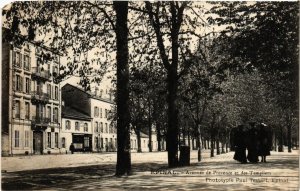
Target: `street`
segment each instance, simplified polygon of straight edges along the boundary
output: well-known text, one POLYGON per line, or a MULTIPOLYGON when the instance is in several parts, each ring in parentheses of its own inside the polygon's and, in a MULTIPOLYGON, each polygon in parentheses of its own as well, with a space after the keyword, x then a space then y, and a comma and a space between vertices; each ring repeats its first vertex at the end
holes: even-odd
POLYGON ((116 157, 116 153, 102 154, 95 154, 53 155, 12 157, 8 158, 2 157, 2 190, 81 190, 85 189, 92 190, 185 190, 276 190, 298 190, 299 170, 299 160, 298 151, 294 149, 292 153, 282 152, 283 153, 271 152, 271 156, 267 157, 267 163, 247 164, 241 164, 233 160, 233 152, 217 155, 211 159, 209 156, 209 150, 203 150, 203 160, 197 164, 197 151, 191 151, 191 166, 172 169, 167 168, 167 152, 139 153, 132 153, 132 161, 133 175, 119 178, 114 177, 116 157))

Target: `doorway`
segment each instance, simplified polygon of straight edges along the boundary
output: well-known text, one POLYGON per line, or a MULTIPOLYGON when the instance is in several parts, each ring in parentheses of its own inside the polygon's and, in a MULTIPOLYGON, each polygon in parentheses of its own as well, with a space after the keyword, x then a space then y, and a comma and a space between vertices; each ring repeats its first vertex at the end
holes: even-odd
POLYGON ((33 150, 34 154, 42 154, 43 152, 43 133, 40 131, 34 131, 33 134, 33 150))

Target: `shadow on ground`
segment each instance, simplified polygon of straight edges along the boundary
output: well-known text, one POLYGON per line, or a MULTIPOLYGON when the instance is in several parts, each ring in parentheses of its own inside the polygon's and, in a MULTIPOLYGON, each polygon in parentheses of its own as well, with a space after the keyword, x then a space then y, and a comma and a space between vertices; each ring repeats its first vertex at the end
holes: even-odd
MULTIPOLYGON (((167 168, 167 164, 157 163, 137 163, 132 165, 133 175, 129 177, 124 177, 118 178, 114 176, 115 168, 115 164, 85 166, 81 167, 58 168, 15 172, 2 173, 2 190, 83 190, 87 189, 98 190, 102 189, 107 190, 138 190, 212 190, 281 190, 280 185, 274 186, 267 184, 262 184, 258 185, 253 183, 244 184, 234 183, 225 185, 223 184, 210 184, 205 181, 206 175, 181 176, 165 175, 153 175, 150 171, 165 170, 173 170, 167 168)), ((222 170, 226 169, 233 170, 258 170, 265 169, 281 171, 279 170, 298 172, 298 168, 299 161, 297 155, 282 155, 275 159, 271 157, 268 163, 246 164, 240 164, 233 160, 232 155, 224 156, 229 158, 224 161, 220 161, 213 159, 208 159, 204 162, 191 164, 191 166, 172 169, 177 171, 195 170, 199 171, 212 170, 222 170)), ((298 181, 298 176, 290 180, 293 181, 298 181)))

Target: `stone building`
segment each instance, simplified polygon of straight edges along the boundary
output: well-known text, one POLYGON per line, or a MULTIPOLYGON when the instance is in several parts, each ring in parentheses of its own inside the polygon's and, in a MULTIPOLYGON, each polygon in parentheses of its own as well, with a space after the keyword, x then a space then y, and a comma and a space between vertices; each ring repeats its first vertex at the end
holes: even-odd
POLYGON ((71 107, 79 112, 83 113, 91 118, 92 143, 92 151, 116 151, 117 141, 116 130, 116 126, 110 118, 110 110, 114 109, 115 105, 111 99, 105 99, 104 96, 97 92, 84 91, 83 89, 76 86, 69 84, 67 84, 62 87, 62 98, 66 107, 71 107))
POLYGON ((3 42, 2 45, 2 123, 2 155, 27 154, 60 153, 60 144, 59 140, 61 104, 60 85, 55 82, 55 76, 59 73, 60 61, 60 56, 53 53, 49 48, 38 46, 32 43, 26 43, 19 47, 7 42, 3 42))
POLYGON ((79 111, 73 108, 65 106, 62 106, 62 122, 61 135, 60 133, 61 139, 61 146, 62 152, 69 152, 71 143, 75 144, 74 145, 75 151, 85 152, 88 151, 92 151, 92 126, 91 122, 92 118, 86 114, 79 111))

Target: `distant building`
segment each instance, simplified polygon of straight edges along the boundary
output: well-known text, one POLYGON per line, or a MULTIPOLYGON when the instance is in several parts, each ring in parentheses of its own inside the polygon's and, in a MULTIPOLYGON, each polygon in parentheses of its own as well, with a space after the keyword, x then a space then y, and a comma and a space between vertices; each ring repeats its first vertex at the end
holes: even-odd
MULTIPOLYGON (((110 96, 105 96, 95 87, 93 92, 89 91, 85 91, 81 88, 67 83, 62 88, 62 97, 65 106, 63 110, 62 128, 62 132, 61 136, 66 143, 64 148, 68 149, 69 145, 74 141, 74 135, 76 136, 91 137, 91 141, 88 142, 93 145, 88 148, 95 152, 109 152, 117 150, 117 131, 115 122, 113 122, 111 112, 117 109, 111 94, 110 96), (91 122, 91 131, 85 132, 80 131, 80 136, 75 130, 76 122, 83 124, 91 122)), ((149 152, 149 136, 141 131, 141 146, 142 152, 149 152)), ((133 151, 137 151, 138 146, 137 137, 134 131, 132 129, 130 137, 131 149, 133 151)), ((158 151, 158 145, 156 131, 152 131, 152 151, 158 151)), ((162 139, 161 145, 162 150, 165 150, 164 142, 162 139)), ((83 147, 86 147, 88 138, 86 138, 86 143, 82 143, 83 147)), ((110 93, 109 91, 104 93, 110 93)))
POLYGON ((92 151, 92 134, 93 134, 92 130, 91 117, 73 108, 64 106, 62 108, 62 117, 61 140, 61 146, 62 152, 70 151, 70 147, 71 143, 73 143, 75 148, 75 151, 92 151))
POLYGON ((84 91, 84 90, 76 86, 69 84, 67 84, 62 87, 62 98, 64 101, 66 107, 71 107, 80 112, 85 114, 91 118, 91 129, 93 134, 92 137, 92 151, 116 151, 117 143, 116 129, 116 125, 109 119, 111 110, 114 109, 115 105, 112 101, 112 99, 105 99, 101 97, 101 94, 84 91))
POLYGON ((22 46, 17 47, 12 44, 3 41, 2 46, 2 113, 2 155, 26 154, 59 153, 60 144, 59 140, 61 104, 60 85, 55 82, 55 75, 59 73, 60 57, 47 48, 38 46, 31 43, 26 43, 22 46), (54 59, 44 60, 45 55, 54 59))

